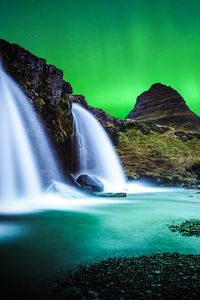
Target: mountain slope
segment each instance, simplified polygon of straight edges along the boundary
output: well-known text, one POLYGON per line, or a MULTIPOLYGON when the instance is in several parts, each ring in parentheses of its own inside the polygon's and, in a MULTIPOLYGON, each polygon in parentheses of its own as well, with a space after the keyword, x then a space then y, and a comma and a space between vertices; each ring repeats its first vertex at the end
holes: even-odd
POLYGON ((200 132, 200 118, 196 114, 191 111, 182 97, 177 91, 170 87, 160 83, 156 83, 150 87, 150 89, 144 92, 140 95, 138 97, 135 105, 126 118, 141 121, 152 121, 158 124, 163 125, 170 126, 174 128, 185 130, 187 131, 200 132))

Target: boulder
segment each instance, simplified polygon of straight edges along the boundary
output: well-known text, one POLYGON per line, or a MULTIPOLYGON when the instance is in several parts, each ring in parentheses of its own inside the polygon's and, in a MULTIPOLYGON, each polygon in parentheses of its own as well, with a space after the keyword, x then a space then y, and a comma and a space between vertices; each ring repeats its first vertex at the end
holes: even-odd
POLYGON ((101 182, 97 176, 85 174, 82 174, 78 176, 76 180, 77 185, 86 191, 91 192, 103 192, 104 188, 104 186, 102 182, 101 182))
POLYGON ((186 142, 192 139, 192 138, 188 133, 180 131, 176 131, 178 132, 175 132, 175 135, 184 142, 186 142))

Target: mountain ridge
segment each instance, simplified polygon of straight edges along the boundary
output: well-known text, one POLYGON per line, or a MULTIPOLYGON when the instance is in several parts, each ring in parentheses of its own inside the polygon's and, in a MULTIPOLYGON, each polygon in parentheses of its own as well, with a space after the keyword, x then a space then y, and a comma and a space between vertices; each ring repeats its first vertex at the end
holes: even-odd
POLYGON ((137 98, 136 103, 133 108, 129 113, 125 119, 132 119, 146 122, 150 121, 161 125, 175 127, 173 128, 189 131, 200 132, 200 118, 193 112, 190 109, 183 98, 176 90, 169 86, 159 83, 155 83, 146 91, 140 94, 137 98))

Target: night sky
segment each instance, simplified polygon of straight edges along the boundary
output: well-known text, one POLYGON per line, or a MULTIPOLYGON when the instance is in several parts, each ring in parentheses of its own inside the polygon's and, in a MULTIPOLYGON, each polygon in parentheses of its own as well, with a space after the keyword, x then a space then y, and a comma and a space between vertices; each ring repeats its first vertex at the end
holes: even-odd
POLYGON ((117 116, 124 117, 134 105, 137 96, 157 81, 171 86, 180 92, 192 110, 200 115, 200 0, 176 0, 160 1, 150 0, 56 0, 23 0, 0 0, 0 37, 19 44, 37 55, 46 59, 50 63, 63 70, 65 79, 71 83, 75 93, 83 94, 91 105, 104 108, 107 112, 117 116))

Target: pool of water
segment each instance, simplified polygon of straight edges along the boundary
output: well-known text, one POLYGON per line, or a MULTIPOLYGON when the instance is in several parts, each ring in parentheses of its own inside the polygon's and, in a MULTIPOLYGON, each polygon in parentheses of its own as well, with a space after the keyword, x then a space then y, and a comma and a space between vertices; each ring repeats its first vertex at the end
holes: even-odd
POLYGON ((40 209, 16 214, 10 213, 2 213, 0 217, 0 263, 1 267, 0 280, 2 284, 21 286, 34 286, 43 285, 46 281, 55 279, 68 269, 75 268, 80 264, 86 264, 95 260, 113 256, 128 255, 138 255, 146 253, 165 252, 198 253, 200 246, 200 238, 192 237, 183 237, 170 231, 166 225, 192 218, 199 218, 200 202, 200 195, 197 190, 173 189, 154 190, 147 190, 145 194, 141 192, 130 195, 126 198, 110 199, 101 198, 65 199, 59 199, 55 196, 55 202, 47 202, 55 205, 41 205, 40 209))

